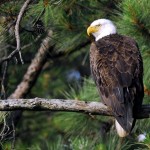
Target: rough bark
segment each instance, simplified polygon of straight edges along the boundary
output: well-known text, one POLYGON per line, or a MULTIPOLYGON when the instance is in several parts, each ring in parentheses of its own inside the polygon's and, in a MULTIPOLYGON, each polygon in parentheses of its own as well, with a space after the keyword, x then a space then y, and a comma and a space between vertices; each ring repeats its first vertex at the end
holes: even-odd
MULTIPOLYGON (((55 111, 78 112, 89 113, 94 115, 98 115, 113 116, 113 114, 109 108, 103 104, 99 102, 97 102, 91 101, 91 102, 75 100, 56 99, 55 99, 33 98, 35 99, 14 99, 0 100, 0 111, 4 111, 21 110, 29 110, 44 111, 46 110, 51 111, 55 111)), ((137 115, 136 113, 134 117, 138 119, 149 118, 150 116, 150 105, 143 105, 141 110, 137 115)))
POLYGON ((52 31, 49 31, 47 36, 45 38, 41 44, 41 45, 36 55, 35 54, 35 58, 32 61, 25 74, 22 81, 21 82, 17 87, 15 91, 13 92, 9 98, 21 98, 25 97, 32 87, 37 79, 38 76, 41 71, 43 66, 47 60, 48 54, 49 56, 48 51, 49 49, 53 49, 53 47, 50 43, 51 39, 50 37, 52 36, 52 31))

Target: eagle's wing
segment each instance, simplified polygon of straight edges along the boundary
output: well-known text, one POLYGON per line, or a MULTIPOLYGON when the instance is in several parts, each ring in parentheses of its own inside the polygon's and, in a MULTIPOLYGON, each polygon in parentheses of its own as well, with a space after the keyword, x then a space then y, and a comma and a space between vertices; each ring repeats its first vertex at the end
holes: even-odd
POLYGON ((102 100, 113 112, 115 117, 121 126, 128 132, 131 130, 133 121, 133 109, 135 109, 134 113, 137 108, 141 106, 143 97, 143 84, 142 80, 143 76, 143 66, 141 56, 139 50, 135 41, 128 37, 116 35, 112 35, 101 39, 101 40, 97 41, 91 45, 90 54, 90 58, 91 70, 97 86, 101 96, 102 100))

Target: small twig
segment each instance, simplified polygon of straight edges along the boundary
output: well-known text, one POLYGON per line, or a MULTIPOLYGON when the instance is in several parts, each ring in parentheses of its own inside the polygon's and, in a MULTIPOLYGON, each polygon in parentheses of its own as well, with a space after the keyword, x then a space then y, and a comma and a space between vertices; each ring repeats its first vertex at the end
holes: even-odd
MULTIPOLYGON (((7 127, 5 117, 3 117, 3 127, 1 132, 0 135, 1 138, 0 141, 2 141, 5 133, 3 132, 6 131, 6 127, 7 127)), ((6 132, 6 133, 7 133, 8 132, 6 132)))
POLYGON ((8 61, 18 53, 18 50, 17 49, 15 50, 9 54, 9 56, 1 58, 0 60, 0 64, 1 63, 5 61, 8 61))
POLYGON ((21 51, 20 52, 21 48, 20 43, 20 38, 19 29, 21 20, 25 11, 29 4, 31 0, 27 0, 23 5, 21 9, 17 18, 16 25, 15 26, 15 30, 16 44, 17 44, 16 49, 18 51, 20 58, 22 64, 24 64, 24 62, 22 58, 21 51))
POLYGON ((13 133, 12 142, 11 146, 11 150, 15 150, 15 138, 16 134, 15 127, 13 119, 12 121, 13 133))
POLYGON ((4 140, 6 136, 11 134, 13 132, 9 130, 11 129, 10 128, 7 124, 7 121, 5 117, 7 116, 3 116, 3 124, 2 131, 0 133, 0 143, 4 140))
MULTIPOLYGON (((14 57, 15 57, 16 62, 17 62, 17 58, 15 56, 18 52, 17 48, 16 50, 12 51, 7 57, 0 58, 0 64, 4 62, 4 61, 8 61, 14 57)), ((22 48, 22 50, 27 48, 33 45, 33 43, 36 43, 41 37, 42 36, 37 36, 37 38, 33 41, 30 43, 23 46, 22 46, 21 50, 22 48)), ((11 45, 7 45, 6 47, 2 48, 2 50, 8 48, 15 48, 15 46, 11 45)))
POLYGON ((22 47, 21 49, 23 49, 21 50, 25 49, 29 47, 38 41, 41 37, 41 35, 38 36, 34 39, 35 40, 30 43, 23 46, 22 47))
MULTIPOLYGON (((88 5, 88 7, 77 2, 76 1, 76 5, 77 5, 86 10, 93 11, 93 8, 90 8, 88 5)), ((95 9, 95 8, 94 7, 94 9, 95 9)))
POLYGON ((5 89, 6 75, 8 67, 8 62, 7 60, 4 64, 4 70, 2 79, 1 84, 1 97, 2 99, 6 99, 6 93, 5 89))

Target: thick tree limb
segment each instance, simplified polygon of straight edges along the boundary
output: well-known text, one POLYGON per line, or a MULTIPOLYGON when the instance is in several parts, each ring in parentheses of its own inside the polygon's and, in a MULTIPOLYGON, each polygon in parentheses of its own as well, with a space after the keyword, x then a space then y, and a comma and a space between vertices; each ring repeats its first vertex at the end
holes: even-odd
MULTIPOLYGON (((79 112, 89 113, 94 115, 98 115, 113 116, 113 114, 110 109, 103 104, 99 102, 90 102, 75 100, 54 99, 53 99, 36 98, 34 99, 14 99, 0 100, 0 111, 4 111, 21 110, 34 110, 39 111, 50 110, 54 111, 79 112)), ((139 113, 134 116, 135 118, 140 119, 146 118, 150 118, 150 105, 144 105, 143 104, 142 109, 139 113)))

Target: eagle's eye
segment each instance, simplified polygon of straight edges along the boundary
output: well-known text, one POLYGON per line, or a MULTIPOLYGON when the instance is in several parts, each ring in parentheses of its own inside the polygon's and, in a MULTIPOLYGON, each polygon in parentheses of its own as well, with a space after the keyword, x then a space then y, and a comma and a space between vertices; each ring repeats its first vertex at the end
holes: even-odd
POLYGON ((101 25, 102 24, 98 24, 97 26, 96 24, 96 27, 100 27, 101 25))

